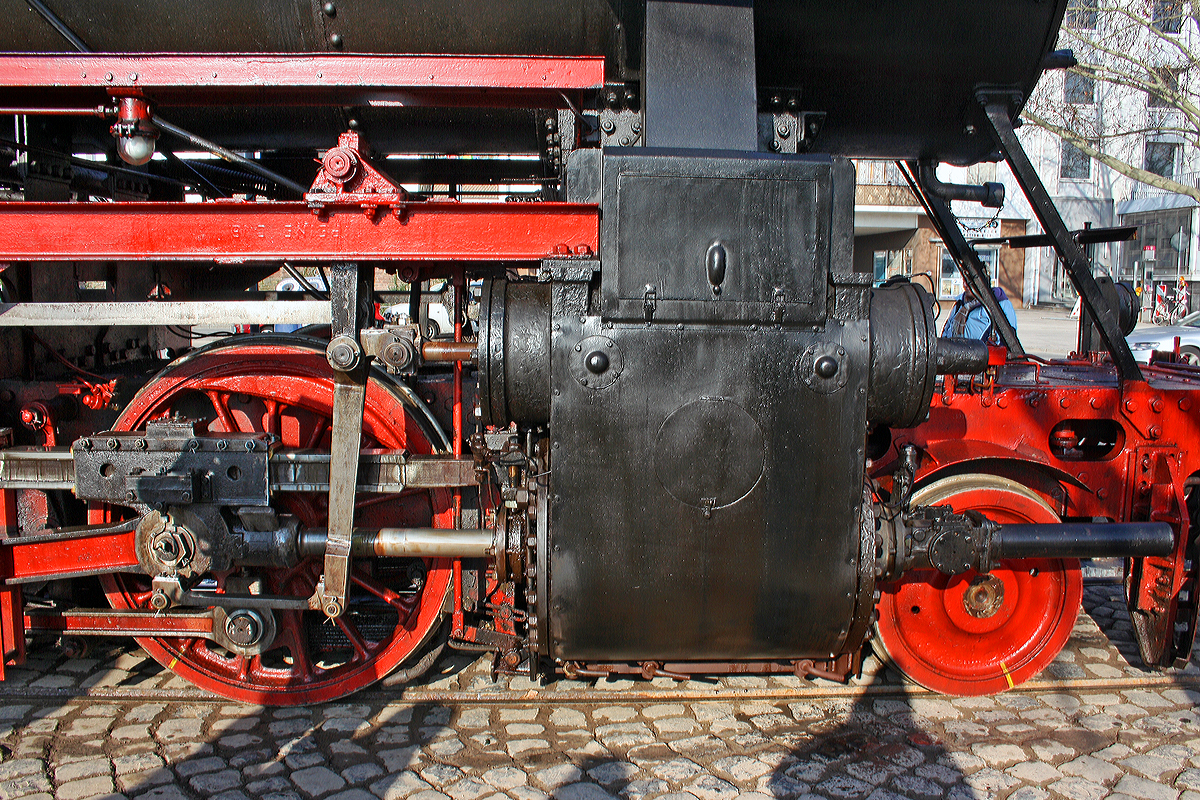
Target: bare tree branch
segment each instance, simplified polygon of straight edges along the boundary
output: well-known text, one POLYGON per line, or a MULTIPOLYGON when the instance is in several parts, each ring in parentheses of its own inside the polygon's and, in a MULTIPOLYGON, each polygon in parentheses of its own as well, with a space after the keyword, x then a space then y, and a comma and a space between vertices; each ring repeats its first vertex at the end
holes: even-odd
POLYGON ((1023 115, 1029 122, 1052 133, 1069 142, 1085 154, 1118 172, 1137 181, 1171 192, 1191 196, 1200 202, 1200 189, 1185 185, 1143 169, 1137 168, 1096 148, 1086 139, 1080 137, 1072 131, 1056 125, 1032 113, 1027 110, 1023 115))

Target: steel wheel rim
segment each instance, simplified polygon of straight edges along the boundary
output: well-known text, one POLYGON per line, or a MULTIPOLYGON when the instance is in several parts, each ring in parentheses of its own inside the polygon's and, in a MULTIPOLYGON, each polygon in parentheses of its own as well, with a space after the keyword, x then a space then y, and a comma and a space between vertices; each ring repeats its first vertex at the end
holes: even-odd
MULTIPOLYGON (((367 608, 377 622, 381 614, 395 613, 397 622, 389 634, 363 634, 350 613, 333 623, 348 643, 349 658, 340 663, 322 664, 310 652, 312 612, 275 612, 279 635, 274 649, 287 648, 291 663, 269 665, 267 655, 246 657, 219 651, 197 639, 139 638, 138 643, 158 662, 198 686, 234 700, 267 705, 294 705, 328 701, 345 696, 376 682, 415 654, 440 625, 442 601, 451 582, 450 560, 424 560, 424 585, 408 597, 368 574, 362 562, 354 570, 353 588, 360 608, 367 608)), ((318 446, 329 432, 319 432, 321 415, 332 415, 332 378, 319 342, 273 335, 220 343, 172 364, 148 383, 122 412, 113 428, 120 430, 139 429, 148 420, 170 411, 183 398, 210 397, 215 418, 209 430, 268 430, 282 437, 284 446, 318 446), (257 421, 251 418, 255 408, 270 409, 275 409, 257 421), (210 391, 226 397, 224 414, 210 391), (247 402, 230 402, 232 395, 242 395, 247 402)), ((419 407, 411 393, 374 373, 368 387, 363 427, 365 444, 426 454, 439 451, 445 439, 419 407)), ((393 497, 377 497, 361 500, 355 514, 360 524, 389 523, 452 526, 451 495, 447 489, 393 497), (416 518, 396 520, 397 515, 416 518)), ((311 595, 321 568, 320 560, 309 559, 289 570, 257 570, 268 585, 265 591, 300 596, 311 595)), ((143 607, 146 597, 130 576, 107 576, 103 582, 110 604, 115 608, 143 607)), ((309 525, 322 520, 322 497, 299 495, 287 507, 309 525)))
MULTIPOLYGON (((980 620, 966 611, 963 596, 977 573, 951 577, 931 570, 909 572, 903 580, 881 587, 877 631, 889 658, 910 680, 942 694, 981 695, 1004 691, 1036 675, 1052 662, 1071 635, 1082 602, 1082 578, 1076 559, 1028 559, 1005 561, 991 573, 1003 587, 1003 601, 996 612, 980 620)), ((964 475, 935 482, 915 492, 912 503, 924 505, 949 505, 957 511, 977 510, 999 523, 1060 521, 1057 515, 1041 497, 1015 481, 988 475, 964 475)))

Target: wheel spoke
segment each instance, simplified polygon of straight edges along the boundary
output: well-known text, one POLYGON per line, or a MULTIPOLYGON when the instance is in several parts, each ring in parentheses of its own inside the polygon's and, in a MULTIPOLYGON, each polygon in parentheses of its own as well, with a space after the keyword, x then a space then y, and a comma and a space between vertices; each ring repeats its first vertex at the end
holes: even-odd
POLYGON ((369 651, 367 643, 357 628, 343 616, 334 619, 334 622, 347 638, 355 652, 356 659, 361 660, 366 660, 369 656, 369 651))
POLYGON ((230 393, 214 390, 209 390, 205 392, 211 401, 220 421, 226 432, 235 432, 239 429, 235 421, 229 408, 230 393))
POLYGON ((406 597, 355 571, 350 578, 354 583, 403 613, 402 621, 412 610, 418 599, 414 596, 406 597))

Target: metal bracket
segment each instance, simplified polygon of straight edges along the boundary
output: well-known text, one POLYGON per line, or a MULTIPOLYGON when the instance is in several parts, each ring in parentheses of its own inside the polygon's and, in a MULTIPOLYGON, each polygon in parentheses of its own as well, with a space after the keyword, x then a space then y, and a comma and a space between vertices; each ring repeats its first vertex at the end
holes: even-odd
POLYGON ((980 91, 976 98, 985 111, 984 117, 1042 227, 1053 240, 1055 250, 1066 265, 1069 274, 1111 355, 1121 381, 1143 381, 1142 372, 1120 330, 1118 311, 1106 302, 1092 273, 1089 259, 1064 223, 1040 178, 1022 147, 1013 127, 1010 115, 1012 106, 1019 107, 1020 96, 1007 92, 980 91))
POLYGON ((991 319, 1005 346, 1012 355, 1024 355, 1024 350, 1011 323, 1003 312, 991 289, 990 283, 986 277, 986 270, 976 251, 966 240, 947 202, 938 197, 916 178, 919 173, 918 163, 910 160, 907 164, 909 173, 906 178, 940 234, 944 243, 991 319))
POLYGON ((338 146, 327 151, 322 161, 322 167, 305 197, 310 207, 317 212, 329 205, 360 205, 366 214, 373 216, 380 207, 389 207, 398 217, 403 215, 407 198, 405 190, 393 183, 367 162, 368 148, 358 133, 348 132, 340 135, 338 146))
POLYGON ((353 263, 337 263, 330 267, 330 295, 332 310, 332 339, 326 355, 334 369, 334 391, 331 433, 330 484, 328 509, 329 531, 325 552, 324 572, 311 601, 331 619, 344 613, 351 566, 351 545, 361 432, 364 413, 368 366, 358 346, 358 331, 366 322, 371 293, 373 269, 353 263), (356 356, 352 360, 334 348, 353 348, 356 356))

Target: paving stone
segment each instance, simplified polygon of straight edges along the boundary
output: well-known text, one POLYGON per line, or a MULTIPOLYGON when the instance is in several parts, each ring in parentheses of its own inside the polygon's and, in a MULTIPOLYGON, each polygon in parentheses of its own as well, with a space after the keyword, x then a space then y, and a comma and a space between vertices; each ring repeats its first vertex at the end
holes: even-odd
POLYGON ((55 768, 54 773, 55 782, 59 784, 90 777, 110 774, 113 766, 108 758, 99 759, 87 759, 61 765, 55 768))
POLYGON ((679 758, 653 767, 649 770, 658 777, 673 783, 680 783, 689 779, 703 771, 703 768, 691 760, 679 758))
POLYGON ((926 797, 941 798, 945 792, 945 788, 940 784, 932 780, 913 775, 898 775, 891 781, 891 785, 906 797, 926 797))
POLYGON ((1200 792, 1200 769, 1186 769, 1174 779, 1174 785, 1179 788, 1196 791, 1200 792))
POLYGON ((455 766, 437 763, 428 766, 420 771, 421 777, 436 787, 443 787, 461 779, 464 774, 462 770, 455 766))
POLYGON ((128 794, 140 793, 148 788, 176 782, 177 777, 171 769, 164 767, 159 767, 136 772, 118 775, 116 779, 117 786, 124 792, 128 794))
POLYGON ((294 786, 286 776, 276 775, 262 779, 251 781, 246 784, 246 789, 254 794, 264 794, 291 791, 294 786))
POLYGON ((344 780, 350 785, 362 784, 379 777, 385 771, 378 765, 371 762, 365 762, 350 766, 344 769, 339 773, 344 780))
POLYGON ((577 782, 583 777, 583 771, 573 763, 566 763, 552 766, 532 774, 532 783, 545 789, 552 790, 558 787, 577 782))
POLYGON ((558 800, 612 800, 613 796, 598 785, 586 782, 570 783, 557 788, 550 795, 558 800))
POLYGON ((654 729, 662 736, 667 736, 673 734, 690 734, 700 730, 701 726, 696 720, 684 716, 659 719, 655 719, 651 724, 654 729))
POLYGON ((418 765, 420 761, 420 748, 415 746, 380 751, 375 754, 389 773, 396 772, 418 765))
POLYGON ((559 728, 584 728, 587 724, 587 716, 581 711, 574 709, 560 707, 553 710, 550 715, 550 723, 559 728))
POLYGON ((1140 800, 1177 800, 1179 791, 1163 784, 1133 775, 1126 775, 1114 786, 1114 792, 1125 794, 1140 800))
POLYGON ((639 767, 628 762, 616 761, 608 761, 591 768, 587 772, 588 776, 602 785, 609 786, 628 782, 641 771, 639 767))
POLYGON ((423 780, 414 773, 408 770, 404 770, 388 775, 369 785, 370 792, 384 800, 399 800, 414 793, 430 789, 430 784, 423 780))
POLYGON ((1006 767, 1013 764, 1025 761, 1028 757, 1021 747, 1011 744, 976 744, 971 747, 972 751, 989 765, 994 766, 1006 767))
POLYGON ((732 756, 713 762, 712 767, 726 774, 735 781, 746 782, 756 779, 772 769, 768 765, 757 759, 745 756, 732 756))
POLYGON ((664 794, 669 788, 668 784, 661 779, 654 778, 650 779, 639 779, 631 781, 620 790, 619 794, 629 800, 642 800, 647 797, 664 794))
POLYGON ((546 740, 540 739, 521 739, 508 742, 506 748, 509 755, 515 758, 518 756, 528 752, 549 749, 549 744, 546 740))
POLYGON ((1123 759, 1118 763, 1124 768, 1156 781, 1160 780, 1163 775, 1168 772, 1177 772, 1182 766, 1179 760, 1164 758, 1148 754, 1140 754, 1123 759))
POLYGON ((637 710, 630 706, 606 706, 592 711, 592 718, 597 721, 620 722, 629 720, 637 716, 637 710))
POLYGON ((376 800, 375 796, 366 790, 358 788, 353 788, 342 791, 327 797, 326 800, 376 800))
POLYGON ((494 791, 491 786, 473 777, 468 777, 444 788, 444 793, 455 800, 473 800, 494 791))
POLYGON ((688 784, 686 790, 702 800, 731 800, 739 794, 737 787, 732 784, 713 775, 706 774, 700 776, 688 784))
POLYGON ((1036 761, 1030 761, 1015 765, 1006 770, 1007 774, 1025 783, 1044 784, 1063 778, 1063 773, 1049 764, 1036 761))
POLYGON ((289 776, 303 794, 313 798, 320 797, 343 788, 347 784, 341 776, 324 766, 313 766, 295 771, 289 776))
POLYGON ((1125 774, 1122 770, 1107 761, 1089 755, 1085 755, 1060 765, 1059 769, 1064 775, 1082 777, 1092 781, 1110 785, 1120 778, 1125 774))
POLYGON ((814 784, 814 788, 820 793, 837 798, 851 798, 865 796, 871 789, 870 784, 845 775, 834 775, 814 784))
POLYGON ((483 781, 496 788, 506 790, 527 784, 528 777, 524 771, 510 766, 504 766, 491 769, 483 773, 481 777, 483 781))
POLYGON ((812 787, 808 784, 783 774, 773 773, 759 777, 756 787, 760 792, 776 798, 796 798, 809 792, 812 787))
POLYGON ((1069 777, 1051 784, 1048 788, 1070 800, 1100 800, 1108 794, 1108 789, 1101 784, 1079 777, 1069 777))
POLYGON ((115 787, 112 778, 106 775, 59 783, 55 790, 56 800, 87 800, 114 793, 115 787))
POLYGON ((242 781, 240 770, 226 769, 220 771, 201 774, 190 779, 189 785, 203 796, 209 797, 220 792, 240 786, 242 781))

